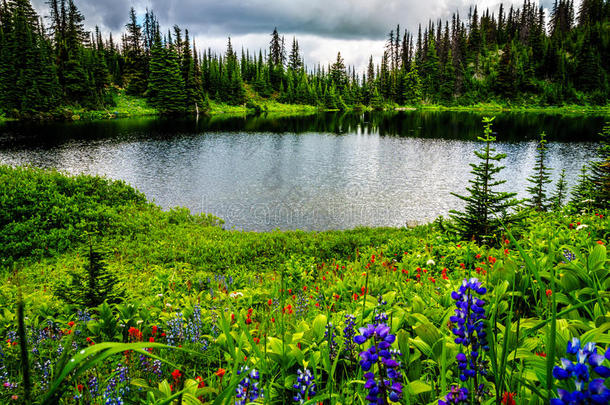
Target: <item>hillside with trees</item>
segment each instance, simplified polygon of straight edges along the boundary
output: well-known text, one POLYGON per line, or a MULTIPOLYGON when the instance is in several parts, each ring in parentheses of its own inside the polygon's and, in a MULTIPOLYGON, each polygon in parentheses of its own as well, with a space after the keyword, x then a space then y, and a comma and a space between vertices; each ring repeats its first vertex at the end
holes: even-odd
POLYGON ((397 27, 389 32, 383 58, 377 62, 371 57, 366 71, 360 72, 345 63, 339 51, 334 63, 311 66, 304 60, 297 38, 287 39, 274 28, 268 49, 235 51, 229 37, 224 54, 197 47, 187 30, 176 25, 167 31, 162 29, 153 11, 148 10, 142 19, 131 9, 122 37, 104 36, 97 27, 92 33, 85 30, 85 18, 72 0, 49 0, 46 16, 37 15, 29 0, 5 0, 0 5, 0 114, 24 118, 57 111, 59 106, 76 106, 91 110, 112 108, 117 89, 124 89, 126 94, 146 99, 161 112, 182 113, 208 109, 211 101, 256 107, 247 90, 255 92, 258 98, 275 100, 285 103, 311 105, 326 109, 345 109, 355 107, 381 109, 389 106, 426 104, 469 105, 484 102, 517 105, 605 105, 610 92, 610 0, 584 0, 577 11, 571 0, 556 0, 548 16, 535 4, 526 0, 520 8, 501 6, 496 10, 472 8, 466 17, 456 13, 448 20, 429 21, 413 33, 397 27))

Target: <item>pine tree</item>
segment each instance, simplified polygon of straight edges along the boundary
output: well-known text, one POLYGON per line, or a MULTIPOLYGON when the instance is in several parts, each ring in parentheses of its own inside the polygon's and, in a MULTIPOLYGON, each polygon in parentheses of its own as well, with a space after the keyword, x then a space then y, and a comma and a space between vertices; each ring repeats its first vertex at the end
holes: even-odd
POLYGON ((141 26, 137 23, 137 17, 133 6, 130 10, 129 21, 126 26, 127 30, 125 56, 125 80, 128 94, 142 95, 147 88, 146 78, 148 71, 148 67, 142 47, 143 43, 141 26))
POLYGON ((424 94, 432 99, 437 99, 439 86, 441 81, 440 68, 440 64, 434 40, 431 39, 428 44, 426 56, 421 72, 424 94))
POLYGON ((579 180, 576 186, 572 192, 572 196, 570 202, 571 205, 578 210, 592 210, 594 199, 593 201, 594 189, 593 184, 589 175, 587 165, 583 165, 579 176, 579 180))
POLYGON ((341 56, 340 52, 338 52, 336 61, 331 67, 330 73, 330 77, 336 88, 338 92, 342 92, 347 83, 347 79, 346 70, 343 58, 341 56))
POLYGON ((494 118, 484 118, 484 136, 477 139, 484 143, 482 149, 475 151, 475 155, 479 160, 478 164, 469 164, 472 168, 471 174, 475 177, 468 182, 472 185, 466 189, 470 195, 464 196, 455 193, 451 194, 466 202, 463 212, 453 210, 449 212, 454 222, 454 230, 463 238, 485 243, 494 241, 499 237, 501 224, 500 219, 505 225, 517 220, 519 216, 510 214, 508 210, 517 206, 518 202, 514 198, 517 193, 500 192, 495 190, 496 187, 506 182, 506 180, 496 180, 495 177, 504 167, 496 164, 506 157, 506 154, 496 153, 492 145, 496 138, 492 136, 492 123, 494 118))
POLYGON ((293 41, 291 51, 289 55, 289 66, 293 71, 297 71, 301 69, 303 66, 300 54, 298 41, 293 36, 293 41))
POLYGON ((178 57, 173 50, 165 48, 161 41, 160 34, 157 33, 151 50, 150 73, 147 94, 153 105, 157 107, 162 113, 172 114, 184 111, 185 100, 184 93, 184 85, 178 61, 178 57))
POLYGON ((114 275, 108 270, 104 260, 104 256, 99 250, 94 248, 90 241, 88 256, 88 264, 85 273, 75 271, 70 274, 70 283, 57 288, 55 294, 68 303, 91 308, 97 307, 105 301, 112 302, 118 302, 122 292, 118 286, 118 281, 114 275))
POLYGON ((508 41, 504 47, 498 69, 498 76, 495 87, 498 94, 508 97, 512 96, 515 86, 515 76, 513 62, 511 52, 511 45, 508 41))
POLYGON ((590 174, 589 178, 591 183, 593 204, 596 207, 602 209, 609 209, 610 191, 610 125, 605 125, 600 135, 602 138, 597 153, 599 160, 595 161, 590 164, 590 174))
POLYGON ((529 199, 529 206, 537 211, 547 211, 549 204, 546 193, 545 185, 551 182, 550 177, 550 171, 547 167, 545 162, 546 154, 546 135, 543 131, 538 142, 536 163, 534 167, 534 174, 526 180, 534 185, 527 188, 527 190, 531 197, 529 199))
POLYGON ((403 96, 406 104, 415 105, 421 102, 423 92, 421 80, 415 64, 412 64, 410 71, 405 75, 404 82, 404 91, 403 96))
POLYGON ((559 210, 563 205, 566 196, 567 190, 567 185, 565 179, 566 173, 564 168, 561 173, 554 192, 551 197, 552 207, 555 211, 559 210))

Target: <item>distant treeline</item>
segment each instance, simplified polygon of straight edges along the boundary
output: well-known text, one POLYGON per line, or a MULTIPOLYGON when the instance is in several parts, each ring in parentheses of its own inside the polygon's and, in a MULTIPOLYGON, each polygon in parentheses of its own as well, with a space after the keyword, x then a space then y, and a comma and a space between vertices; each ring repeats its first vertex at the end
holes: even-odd
POLYGON ((455 105, 494 101, 502 103, 556 105, 565 103, 588 104, 606 104, 610 94, 610 0, 583 0, 577 12, 571 0, 556 0, 547 19, 542 8, 526 0, 522 7, 480 12, 475 6, 464 20, 457 12, 449 21, 431 21, 415 35, 397 27, 389 33, 384 55, 377 64, 371 57, 366 71, 361 73, 345 63, 339 52, 333 65, 307 67, 295 37, 289 45, 276 29, 272 33, 269 49, 253 53, 242 49, 239 57, 229 38, 225 54, 197 50, 187 31, 177 26, 163 33, 153 11, 147 11, 142 20, 131 9, 125 32, 117 42, 110 34, 106 39, 97 27, 93 33, 84 29, 84 18, 72 0, 48 0, 48 15, 41 19, 27 0, 4 0, 0 7, 0 113, 18 116, 55 110, 61 106, 77 106, 93 109, 112 108, 114 88, 125 88, 128 94, 145 97, 162 112, 184 112, 208 109, 210 100, 237 105, 246 103, 254 109, 263 98, 272 98, 282 102, 341 109, 359 105, 382 109, 387 104, 414 105, 422 102, 455 105))

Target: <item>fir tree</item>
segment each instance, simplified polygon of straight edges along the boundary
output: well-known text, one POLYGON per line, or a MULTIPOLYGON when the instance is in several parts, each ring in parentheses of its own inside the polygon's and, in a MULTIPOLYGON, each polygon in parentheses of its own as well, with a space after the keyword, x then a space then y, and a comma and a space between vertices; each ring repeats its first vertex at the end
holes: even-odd
POLYGON ((501 95, 507 97, 511 97, 515 86, 515 78, 513 62, 511 52, 511 45, 508 41, 503 49, 498 69, 498 77, 496 81, 496 91, 501 95))
POLYGON ((108 270, 104 259, 104 255, 97 249, 95 249, 90 241, 88 256, 88 262, 85 273, 77 271, 70 273, 70 283, 57 288, 56 295, 68 303, 91 308, 97 307, 105 301, 112 302, 118 302, 121 292, 116 277, 108 270))
POLYGON ((557 211, 562 207, 565 200, 566 195, 567 191, 567 185, 565 179, 566 173, 564 168, 561 173, 554 192, 551 198, 552 206, 553 210, 557 211))
POLYGON ((184 86, 177 55, 170 49, 166 49, 162 44, 160 34, 157 32, 151 52, 150 74, 147 94, 153 105, 157 107, 162 113, 176 113, 184 111, 184 86))
POLYGON ((421 102, 422 96, 422 85, 420 77, 415 64, 413 64, 409 72, 405 75, 404 82, 404 92, 403 94, 406 105, 407 104, 415 105, 421 102))
POLYGON ((587 165, 583 165, 580 173, 578 182, 576 186, 572 192, 572 197, 570 201, 571 205, 578 210, 592 210, 594 199, 593 201, 594 189, 593 184, 589 175, 587 165))
POLYGON ((289 66, 293 71, 297 71, 301 69, 303 66, 302 61, 300 55, 299 45, 297 40, 293 36, 293 41, 291 51, 289 55, 289 66))
POLYGON ((591 163, 590 168, 590 174, 589 178, 591 183, 591 192, 594 206, 601 209, 609 209, 610 191, 610 125, 605 125, 600 135, 602 138, 597 153, 599 160, 591 163))
POLYGON ((125 54, 125 81, 127 85, 127 89, 128 93, 136 95, 142 95, 147 88, 146 78, 147 74, 147 65, 142 47, 143 43, 141 26, 137 23, 137 17, 133 6, 130 10, 128 25, 126 25, 127 31, 127 35, 125 38, 126 45, 125 54))
POLYGON ((339 92, 343 91, 343 90, 347 83, 347 79, 344 61, 341 55, 338 51, 336 62, 331 66, 330 74, 330 78, 339 92))
POLYGON ((471 174, 475 177, 468 182, 472 185, 466 189, 470 195, 463 196, 455 193, 451 194, 466 202, 463 213, 455 210, 449 211, 454 222, 454 227, 461 238, 474 240, 478 242, 490 242, 497 239, 500 234, 501 220, 504 224, 508 224, 518 219, 518 215, 511 215, 508 210, 517 206, 518 202, 514 198, 517 193, 500 192, 495 190, 496 187, 506 182, 506 180, 496 180, 496 176, 504 167, 497 164, 507 156, 496 152, 492 145, 496 138, 492 136, 492 126, 493 118, 484 118, 484 136, 477 139, 484 143, 482 149, 475 151, 475 156, 479 159, 479 163, 469 164, 472 168, 471 174))
POLYGON ((529 199, 529 206, 537 211, 546 211, 549 205, 545 189, 545 185, 551 182, 550 177, 550 171, 547 167, 545 162, 546 154, 546 135, 543 131, 538 142, 536 163, 534 167, 534 174, 527 179, 533 185, 527 188, 527 190, 531 197, 529 199))

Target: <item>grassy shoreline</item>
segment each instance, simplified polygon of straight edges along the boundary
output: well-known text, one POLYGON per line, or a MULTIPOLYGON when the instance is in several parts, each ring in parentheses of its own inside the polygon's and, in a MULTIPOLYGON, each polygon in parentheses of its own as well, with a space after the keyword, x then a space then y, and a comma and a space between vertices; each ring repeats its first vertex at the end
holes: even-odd
POLYGON ((555 114, 568 115, 572 114, 576 115, 593 114, 597 114, 606 116, 610 116, 610 105, 602 106, 585 106, 577 105, 555 106, 508 106, 496 104, 478 103, 478 104, 467 106, 453 106, 431 105, 421 105, 413 107, 405 107, 423 111, 445 111, 468 112, 483 112, 504 113, 508 112, 513 113, 534 113, 555 114))
MULTIPOLYGON (((115 119, 120 118, 153 117, 161 115, 157 109, 149 105, 146 99, 125 94, 124 90, 119 90, 114 96, 115 106, 102 110, 87 110, 83 108, 64 107, 52 114, 39 114, 34 117, 12 118, 0 114, 0 123, 12 121, 34 121, 61 120, 70 121, 115 119)), ((435 104, 408 105, 404 106, 388 105, 384 107, 383 111, 424 111, 486 113, 536 113, 554 115, 598 115, 610 117, 610 105, 600 106, 585 106, 577 105, 555 106, 510 106, 493 103, 478 103, 470 106, 446 106, 435 104)), ((200 114, 217 116, 228 115, 245 115, 263 113, 279 113, 283 115, 308 115, 325 112, 339 111, 325 109, 310 105, 288 104, 280 103, 276 101, 256 98, 253 104, 233 105, 211 101, 208 111, 201 111, 200 114)), ((347 111, 373 111, 370 107, 359 107, 349 108, 347 111)))

